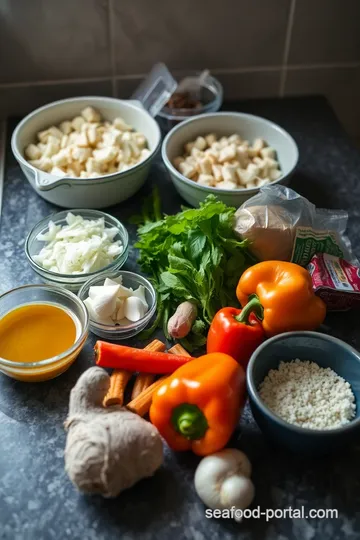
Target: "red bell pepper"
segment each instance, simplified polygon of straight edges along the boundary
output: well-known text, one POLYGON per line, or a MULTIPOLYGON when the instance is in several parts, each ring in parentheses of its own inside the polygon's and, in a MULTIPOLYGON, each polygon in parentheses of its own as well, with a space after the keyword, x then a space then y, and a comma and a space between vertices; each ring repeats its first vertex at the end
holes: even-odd
POLYGON ((263 315, 263 308, 257 296, 253 294, 243 309, 239 309, 232 307, 227 307, 222 309, 217 312, 211 324, 207 338, 207 353, 219 352, 227 354, 231 356, 245 369, 252 354, 265 338, 265 334, 261 322, 263 315))

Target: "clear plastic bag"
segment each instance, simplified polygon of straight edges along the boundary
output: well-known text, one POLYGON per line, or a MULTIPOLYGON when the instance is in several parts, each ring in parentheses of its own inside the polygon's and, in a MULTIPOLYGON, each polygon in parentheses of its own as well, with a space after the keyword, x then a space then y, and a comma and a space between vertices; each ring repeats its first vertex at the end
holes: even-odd
POLYGON ((339 257, 357 265, 359 261, 352 255, 350 242, 345 235, 348 218, 347 211, 318 209, 312 203, 288 187, 277 185, 263 187, 258 194, 246 201, 236 212, 234 229, 243 239, 248 238, 251 243, 251 251, 260 260, 278 260, 291 261, 304 266, 308 264, 315 253, 325 253, 339 257))

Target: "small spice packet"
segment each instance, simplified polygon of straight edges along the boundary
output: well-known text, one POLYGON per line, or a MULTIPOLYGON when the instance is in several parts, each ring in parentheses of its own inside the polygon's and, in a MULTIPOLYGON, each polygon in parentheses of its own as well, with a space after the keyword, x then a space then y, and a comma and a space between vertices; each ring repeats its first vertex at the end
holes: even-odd
POLYGON ((325 253, 318 253, 313 256, 307 268, 312 278, 313 287, 315 292, 326 304, 329 311, 344 311, 355 308, 360 308, 360 268, 336 256, 325 253))

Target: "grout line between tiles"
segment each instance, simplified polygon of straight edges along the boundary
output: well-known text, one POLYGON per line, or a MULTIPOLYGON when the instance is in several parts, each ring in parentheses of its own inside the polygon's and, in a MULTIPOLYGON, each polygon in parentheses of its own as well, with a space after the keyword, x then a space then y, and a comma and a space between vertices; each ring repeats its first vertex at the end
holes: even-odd
POLYGON ((62 84, 71 84, 93 82, 105 82, 111 80, 111 76, 106 76, 104 77, 98 77, 66 79, 52 80, 44 80, 24 82, 10 83, 0 83, 0 89, 13 88, 23 88, 41 86, 54 86, 62 84))
POLYGON ((4 186, 5 163, 6 138, 6 121, 0 121, 0 223, 1 221, 2 209, 2 205, 4 186))
POLYGON ((113 0, 108 0, 108 16, 109 38, 109 43, 110 65, 112 74, 111 78, 112 92, 113 97, 116 97, 116 73, 115 52, 114 29, 113 21, 115 16, 113 16, 114 12, 113 0))
POLYGON ((328 63, 306 64, 292 64, 294 65, 288 64, 287 66, 287 70, 298 70, 321 69, 337 69, 356 68, 360 68, 360 62, 344 62, 340 63, 328 63))
POLYGON ((290 49, 292 33, 293 26, 294 22, 296 5, 296 0, 291 0, 286 34, 284 48, 283 62, 280 77, 279 97, 284 97, 286 80, 287 76, 287 67, 290 49))
MULTIPOLYGON (((24 88, 42 86, 54 86, 64 84, 68 84, 87 83, 112 81, 123 80, 141 79, 146 77, 146 73, 140 74, 136 74, 120 75, 99 77, 79 78, 70 79, 48 80, 31 81, 27 82, 5 83, 0 83, 0 89, 24 88)), ((281 64, 274 66, 262 66, 238 68, 214 68, 209 70, 215 75, 228 74, 239 74, 280 71, 284 68, 281 64)), ((285 66, 287 70, 323 69, 331 69, 360 68, 360 62, 342 62, 338 63, 299 64, 285 66)), ((190 71, 182 70, 172 70, 173 75, 183 75, 190 71)), ((190 70, 191 73, 197 70, 190 70)))

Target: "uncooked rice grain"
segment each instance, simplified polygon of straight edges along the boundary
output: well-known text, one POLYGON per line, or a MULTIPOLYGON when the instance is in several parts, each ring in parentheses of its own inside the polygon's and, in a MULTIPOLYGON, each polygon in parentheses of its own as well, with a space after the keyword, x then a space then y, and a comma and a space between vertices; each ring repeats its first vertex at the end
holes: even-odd
POLYGON ((270 409, 288 423, 305 428, 323 430, 334 429, 347 424, 355 415, 356 408, 354 395, 349 383, 329 368, 322 368, 314 362, 296 359, 289 362, 280 362, 278 369, 271 369, 259 387, 259 393, 261 398, 270 409))

